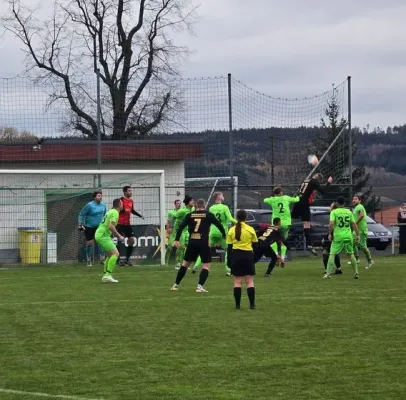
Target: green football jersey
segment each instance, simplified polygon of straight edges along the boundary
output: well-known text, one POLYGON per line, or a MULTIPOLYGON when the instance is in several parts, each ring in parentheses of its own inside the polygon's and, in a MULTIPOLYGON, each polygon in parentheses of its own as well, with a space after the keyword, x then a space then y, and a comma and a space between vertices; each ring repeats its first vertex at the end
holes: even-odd
POLYGON ((368 233, 368 227, 366 217, 366 211, 363 205, 362 204, 358 204, 355 208, 353 212, 354 220, 357 221, 361 213, 365 214, 364 215, 364 217, 357 223, 360 233, 368 233))
POLYGON ((110 222, 114 223, 112 224, 116 226, 119 218, 119 212, 115 209, 110 209, 105 215, 101 223, 97 229, 97 232, 100 234, 107 235, 111 236, 112 233, 109 228, 110 222))
POLYGON ((186 216, 190 213, 194 211, 195 211, 195 207, 190 208, 186 207, 183 207, 176 211, 175 210, 175 215, 174 230, 177 231, 181 223, 186 216))
POLYGON ((176 215, 176 209, 175 209, 168 211, 168 215, 167 219, 170 225, 168 228, 173 228, 175 227, 176 215))
MULTIPOLYGON (((221 203, 217 203, 217 204, 212 205, 209 209, 210 212, 214 214, 217 219, 221 224, 227 233, 228 227, 228 223, 237 223, 237 222, 232 215, 227 205, 221 203)), ((210 231, 210 235, 213 236, 221 236, 221 234, 218 228, 213 225, 211 225, 210 231)))
POLYGON ((352 223, 355 223, 353 213, 349 210, 345 208, 337 208, 330 213, 330 221, 334 223, 334 230, 333 234, 334 238, 334 241, 344 241, 353 239, 352 230, 352 223))
MULTIPOLYGON (((292 223, 291 217, 290 204, 299 202, 300 198, 298 197, 292 197, 285 195, 280 196, 274 196, 264 199, 264 203, 270 205, 272 209, 272 220, 275 218, 280 218, 281 222, 281 226, 290 226, 292 223)), ((271 225, 273 222, 271 220, 271 225)))

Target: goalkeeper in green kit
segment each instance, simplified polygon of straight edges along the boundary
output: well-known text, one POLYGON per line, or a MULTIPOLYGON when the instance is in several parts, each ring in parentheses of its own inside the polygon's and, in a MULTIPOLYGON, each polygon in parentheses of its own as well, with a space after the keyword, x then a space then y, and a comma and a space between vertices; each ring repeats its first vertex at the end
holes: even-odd
MULTIPOLYGON (((287 241, 289 235, 289 231, 292 223, 291 218, 290 204, 299 202, 300 197, 291 197, 283 194, 283 191, 281 187, 276 187, 273 192, 274 196, 270 197, 264 199, 264 203, 268 204, 272 209, 272 220, 278 217, 281 221, 281 226, 279 229, 280 234, 285 241, 287 241)), ((284 267, 284 263, 286 258, 287 247, 282 243, 281 252, 281 267, 284 267)), ((277 244, 273 243, 271 247, 277 254, 277 244)))
MULTIPOLYGON (((222 203, 224 200, 224 196, 222 192, 217 192, 213 194, 213 199, 215 203, 209 208, 209 212, 215 215, 217 219, 223 227, 227 234, 229 223, 236 224, 237 220, 233 218, 230 211, 228 206, 222 203)), ((212 225, 210 229, 209 238, 209 243, 210 247, 219 247, 225 251, 225 262, 226 276, 231 276, 231 272, 227 265, 227 246, 226 242, 218 228, 212 225)), ((195 273, 197 269, 201 264, 200 256, 193 267, 192 273, 195 273)))

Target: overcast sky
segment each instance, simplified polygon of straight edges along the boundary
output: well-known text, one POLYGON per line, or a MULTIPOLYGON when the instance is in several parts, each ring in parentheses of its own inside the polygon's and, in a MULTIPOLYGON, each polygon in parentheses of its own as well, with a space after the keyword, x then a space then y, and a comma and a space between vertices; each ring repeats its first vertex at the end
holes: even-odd
MULTIPOLYGON (((196 37, 181 36, 181 40, 188 44, 193 52, 188 63, 183 69, 186 77, 215 76, 231 73, 237 79, 256 90, 278 97, 295 97, 310 96, 330 89, 332 84, 342 82, 348 75, 352 75, 353 89, 353 125, 383 127, 406 123, 406 5, 404 0, 344 0, 338 1, 314 0, 213 0, 202 0, 195 29, 196 37)), ((23 69, 23 58, 18 41, 7 33, 0 40, 1 55, 0 78, 14 75, 23 69)), ((0 13, 5 7, 0 5, 0 13)))

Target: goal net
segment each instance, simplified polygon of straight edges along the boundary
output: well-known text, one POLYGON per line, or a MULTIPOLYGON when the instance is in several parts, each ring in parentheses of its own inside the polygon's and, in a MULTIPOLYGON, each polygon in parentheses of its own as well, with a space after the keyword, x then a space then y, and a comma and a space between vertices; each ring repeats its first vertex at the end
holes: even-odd
MULTIPOLYGON (((165 217, 167 206, 166 202, 163 170, 69 170, 0 170, 0 264, 57 264, 86 262, 85 235, 79 229, 79 214, 85 205, 90 202, 95 191, 102 191, 102 198, 107 210, 112 209, 113 199, 123 197, 122 187, 132 186, 134 208, 144 219, 132 215, 130 223, 135 236, 131 258, 137 263, 156 264, 164 265, 165 257, 165 246, 160 245, 165 242, 165 217)), ((93 261, 97 263, 103 259, 103 254, 97 245, 92 250, 93 261)), ((120 257, 126 256, 126 248, 130 245, 127 240, 119 244, 120 257)))

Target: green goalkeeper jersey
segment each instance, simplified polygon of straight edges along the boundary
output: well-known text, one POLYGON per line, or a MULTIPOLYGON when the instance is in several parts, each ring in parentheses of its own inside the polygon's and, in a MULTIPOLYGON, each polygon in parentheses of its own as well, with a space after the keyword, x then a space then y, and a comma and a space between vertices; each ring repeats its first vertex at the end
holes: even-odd
POLYGON ((175 228, 176 214, 177 210, 175 209, 168 211, 168 215, 167 219, 169 223, 170 226, 167 228, 175 228))
POLYGON ((102 235, 111 236, 112 233, 109 227, 111 221, 116 226, 119 218, 119 212, 115 209, 110 209, 105 215, 101 223, 97 229, 97 233, 102 235))
POLYGON ((358 222, 358 224, 359 232, 362 233, 367 234, 368 232, 368 227, 366 217, 367 216, 366 211, 363 205, 362 204, 358 204, 355 208, 353 212, 355 223, 363 212, 364 217, 358 222))
MULTIPOLYGON (((217 219, 221 224, 226 232, 228 231, 228 223, 237 223, 237 221, 232 216, 228 206, 224 204, 220 203, 216 203, 209 208, 209 211, 214 214, 217 219)), ((213 225, 211 225, 210 232, 210 236, 222 236, 222 235, 218 228, 213 225)))
POLYGON ((353 213, 349 210, 345 208, 338 208, 331 211, 330 216, 330 222, 334 222, 334 230, 333 234, 334 238, 334 241, 349 241, 353 240, 352 227, 352 223, 355 222, 354 219, 353 213))
POLYGON ((176 211, 175 212, 174 231, 176 232, 184 218, 190 213, 194 211, 195 211, 195 207, 190 208, 186 207, 183 207, 176 211))
POLYGON ((290 204, 299 202, 300 198, 298 197, 292 197, 285 195, 280 196, 274 196, 264 199, 264 203, 270 205, 272 209, 272 220, 275 218, 280 218, 281 222, 281 226, 289 226, 292 224, 291 217, 290 204))

